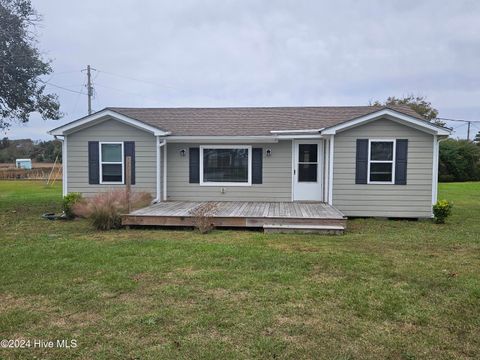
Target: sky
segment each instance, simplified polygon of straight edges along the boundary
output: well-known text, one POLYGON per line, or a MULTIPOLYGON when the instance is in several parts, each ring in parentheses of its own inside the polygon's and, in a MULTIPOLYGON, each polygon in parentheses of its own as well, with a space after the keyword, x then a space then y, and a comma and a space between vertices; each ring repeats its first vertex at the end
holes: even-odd
MULTIPOLYGON (((368 105, 370 101, 413 94, 427 97, 438 110, 440 117, 473 120, 480 120, 480 2, 455 0, 433 1, 409 0, 393 1, 346 1, 196 0, 168 1, 90 0, 74 1, 32 0, 32 4, 43 17, 42 23, 37 27, 38 45, 45 59, 51 59, 53 73, 45 77, 48 91, 58 95, 64 117, 58 121, 43 121, 38 114, 33 114, 28 125, 13 125, 5 135, 11 138, 51 139, 48 130, 87 115, 86 74, 82 71, 89 63, 96 71, 92 72, 94 90, 93 111, 109 106, 139 107, 299 106, 368 105)), ((466 124, 457 122, 447 124, 455 128, 454 137, 466 137, 466 124)), ((473 135, 480 130, 480 122, 472 125, 473 135)))

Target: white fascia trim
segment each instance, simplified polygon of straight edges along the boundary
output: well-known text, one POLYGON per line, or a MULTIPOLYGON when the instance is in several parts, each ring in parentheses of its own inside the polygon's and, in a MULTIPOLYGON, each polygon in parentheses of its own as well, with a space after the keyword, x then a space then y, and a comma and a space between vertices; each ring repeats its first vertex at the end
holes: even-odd
POLYGON ((384 109, 375 112, 349 121, 327 128, 321 132, 325 135, 333 135, 342 130, 356 126, 369 121, 375 120, 383 116, 389 116, 394 119, 399 120, 406 123, 421 129, 429 133, 436 135, 450 135, 451 131, 448 129, 446 129, 408 115, 406 115, 396 111, 388 109, 384 109))
POLYGON ((277 135, 278 140, 292 140, 299 139, 297 140, 306 139, 320 139, 325 138, 324 136, 319 134, 304 135, 298 134, 300 135, 296 135, 290 134, 292 135, 277 135))
POLYGON ((156 136, 165 136, 170 134, 170 132, 166 132, 137 120, 118 113, 108 109, 106 109, 91 115, 51 130, 48 133, 51 135, 63 135, 74 132, 76 128, 81 127, 81 126, 100 119, 104 117, 109 116, 114 119, 132 126, 152 133, 156 136))
POLYGON ((270 133, 275 134, 286 134, 305 133, 319 133, 325 128, 321 128, 319 129, 310 129, 292 130, 274 130, 270 131, 270 133))
POLYGON ((240 142, 247 143, 277 143, 278 141, 277 136, 218 136, 213 135, 209 136, 169 136, 167 141, 174 143, 183 143, 187 142, 192 143, 236 143, 240 142))

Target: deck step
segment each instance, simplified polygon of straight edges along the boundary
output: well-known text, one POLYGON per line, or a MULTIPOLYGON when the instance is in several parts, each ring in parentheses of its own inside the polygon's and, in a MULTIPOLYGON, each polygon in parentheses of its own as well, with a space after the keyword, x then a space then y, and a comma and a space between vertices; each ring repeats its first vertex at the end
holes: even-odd
POLYGON ((265 233, 293 233, 291 232, 300 233, 311 233, 328 234, 332 234, 339 235, 344 233, 345 226, 339 225, 313 225, 291 224, 265 224, 263 227, 265 233))

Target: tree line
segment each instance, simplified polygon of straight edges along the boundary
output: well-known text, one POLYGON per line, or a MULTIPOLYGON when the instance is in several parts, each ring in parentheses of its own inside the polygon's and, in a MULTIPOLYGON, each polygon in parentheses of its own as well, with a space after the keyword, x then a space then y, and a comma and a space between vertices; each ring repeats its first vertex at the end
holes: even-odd
POLYGON ((61 160, 61 153, 62 147, 61 142, 57 140, 41 141, 36 141, 29 139, 11 140, 5 137, 0 141, 0 163, 14 163, 17 158, 28 158, 36 162, 54 162, 58 155, 58 160, 61 160))

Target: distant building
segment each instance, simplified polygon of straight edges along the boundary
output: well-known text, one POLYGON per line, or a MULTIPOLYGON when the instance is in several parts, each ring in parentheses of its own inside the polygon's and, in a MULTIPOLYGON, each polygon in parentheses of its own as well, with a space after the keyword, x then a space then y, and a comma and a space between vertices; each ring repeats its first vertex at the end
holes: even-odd
POLYGON ((32 169, 32 163, 31 159, 16 159, 16 168, 25 169, 32 169))

